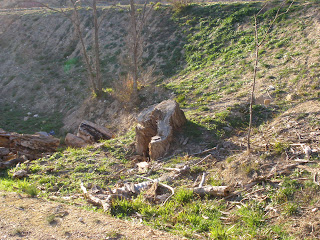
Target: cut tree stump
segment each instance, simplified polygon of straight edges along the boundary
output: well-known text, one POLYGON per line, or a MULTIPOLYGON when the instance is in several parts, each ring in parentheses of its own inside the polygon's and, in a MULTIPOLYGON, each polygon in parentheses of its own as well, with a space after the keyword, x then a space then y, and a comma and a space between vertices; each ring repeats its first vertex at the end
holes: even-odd
POLYGON ((172 141, 173 136, 173 132, 185 124, 187 120, 183 112, 179 107, 178 103, 173 100, 166 100, 157 105, 154 105, 147 109, 141 112, 138 117, 138 124, 136 128, 136 150, 139 155, 148 156, 153 160, 157 159, 165 155, 169 148, 172 141))
POLYGON ((94 143, 99 141, 100 140, 107 140, 112 138, 113 137, 113 133, 111 131, 104 127, 98 125, 94 123, 87 121, 83 121, 79 126, 77 136, 81 138, 88 143, 94 143))

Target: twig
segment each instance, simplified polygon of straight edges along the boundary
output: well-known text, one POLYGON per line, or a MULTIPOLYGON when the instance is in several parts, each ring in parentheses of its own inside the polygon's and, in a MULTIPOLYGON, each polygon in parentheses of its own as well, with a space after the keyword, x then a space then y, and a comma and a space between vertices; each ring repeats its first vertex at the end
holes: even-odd
MULTIPOLYGON (((280 10, 286 2, 287 1, 283 1, 283 3, 282 3, 277 11, 276 15, 270 24, 269 27, 265 33, 265 34, 263 38, 258 44, 259 48, 263 43, 268 35, 268 34, 270 30, 273 26, 275 21, 281 16, 287 13, 290 9, 294 2, 293 0, 289 6, 286 11, 280 14, 279 13, 280 10)), ((260 10, 258 14, 260 14, 261 11, 260 10)), ((256 16, 257 18, 257 15, 256 16)))
POLYGON ((295 159, 294 161, 302 164, 307 163, 318 163, 315 161, 313 161, 301 159, 295 159))
POLYGON ((320 185, 318 181, 317 180, 318 174, 319 173, 315 172, 313 180, 315 184, 319 186, 320 185))
POLYGON ((194 156, 201 155, 207 153, 208 153, 217 149, 217 147, 215 147, 210 149, 209 149, 196 153, 190 155, 190 156, 194 156))
POLYGON ((207 173, 205 172, 203 172, 202 178, 200 184, 199 183, 199 188, 202 188, 205 181, 205 178, 207 173))
POLYGON ((164 170, 173 171, 174 171, 180 174, 181 173, 186 172, 190 170, 190 167, 187 165, 185 165, 181 168, 163 168, 164 170))
POLYGON ((208 160, 212 155, 210 154, 208 155, 207 156, 203 158, 199 161, 191 166, 192 167, 197 165, 203 162, 204 161, 208 160))
POLYGON ((247 183, 244 187, 244 189, 234 192, 230 195, 224 198, 227 199, 228 199, 238 195, 238 194, 248 190, 257 184, 261 182, 270 180, 274 175, 279 174, 277 175, 285 174, 288 170, 296 167, 300 165, 301 164, 306 163, 308 162, 300 162, 298 163, 290 164, 284 167, 284 168, 277 172, 278 171, 273 171, 273 168, 268 175, 263 176, 259 176, 253 179, 247 183))
POLYGON ((199 181, 200 177, 200 175, 198 175, 196 179, 192 185, 190 186, 195 187, 199 184, 196 183, 199 181))

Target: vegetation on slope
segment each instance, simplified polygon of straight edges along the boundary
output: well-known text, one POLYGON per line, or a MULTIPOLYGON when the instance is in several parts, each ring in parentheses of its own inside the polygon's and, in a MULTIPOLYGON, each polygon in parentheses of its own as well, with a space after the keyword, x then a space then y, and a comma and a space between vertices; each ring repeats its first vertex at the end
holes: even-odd
MULTIPOLYGON (((274 86, 272 106, 255 105, 254 150, 251 155, 244 154, 244 138, 248 120, 247 99, 251 81, 254 43, 253 39, 252 16, 261 8, 261 3, 203 4, 194 4, 173 12, 172 19, 180 28, 176 41, 184 35, 184 54, 186 66, 180 73, 158 84, 174 92, 177 100, 184 108, 189 121, 184 129, 175 136, 176 140, 168 158, 152 163, 153 168, 148 177, 156 178, 165 173, 163 167, 174 167, 188 164, 192 166, 191 171, 173 182, 168 183, 177 190, 173 198, 161 207, 145 200, 142 195, 132 201, 120 200, 114 202, 110 214, 122 218, 136 218, 157 228, 176 233, 192 239, 310 239, 319 237, 319 223, 316 219, 319 215, 319 187, 315 174, 319 169, 319 140, 318 135, 320 123, 319 83, 320 63, 319 39, 312 33, 318 31, 320 24, 318 20, 319 2, 296 2, 288 13, 279 18, 260 53, 262 57, 259 66, 259 78, 257 96, 264 94, 269 85, 274 86), (203 172, 208 172, 207 184, 216 185, 230 185, 238 193, 229 198, 200 198, 191 194, 188 189, 203 172), (309 144, 314 151, 306 164, 281 172, 297 158, 306 157, 300 147, 293 144, 309 144), (193 165, 204 156, 191 154, 214 147, 210 157, 199 165, 193 165), (251 180, 271 174, 270 177, 263 180, 251 188, 244 188, 251 180), (181 142, 188 142, 184 146, 181 142)), ((134 164, 131 158, 134 151, 134 131, 132 128, 126 135, 83 149, 68 149, 50 156, 2 172, 0 188, 12 190, 7 182, 12 182, 12 173, 20 169, 27 169, 30 173, 26 180, 14 180, 17 187, 26 192, 28 182, 39 189, 37 195, 84 206, 90 206, 81 197, 80 182, 83 181, 85 185, 96 184, 102 187, 111 187, 122 181, 138 182, 143 180, 135 176, 134 164)), ((266 29, 269 21, 274 16, 277 6, 276 2, 261 15, 262 31, 266 29)), ((168 68, 174 61, 174 52, 171 58, 166 58, 168 68)), ((168 7, 159 6, 161 12, 168 7)))
MULTIPOLYGON (((261 3, 251 3, 245 4, 240 3, 236 4, 221 4, 188 6, 182 13, 175 14, 175 19, 181 25, 186 27, 188 42, 185 46, 187 66, 178 76, 170 80, 165 86, 176 93, 178 102, 188 109, 190 117, 208 128, 215 119, 213 112, 217 112, 219 106, 225 102, 225 106, 233 107, 234 103, 245 103, 249 96, 248 92, 252 81, 254 46, 254 33, 252 16, 260 9, 261 3), (202 117, 204 112, 207 117, 202 117)), ((257 97, 265 93, 270 84, 276 88, 274 99, 277 107, 285 107, 284 97, 288 94, 293 94, 302 101, 318 97, 319 83, 319 46, 317 38, 309 32, 317 31, 315 26, 318 22, 315 18, 304 20, 305 13, 315 14, 318 4, 308 4, 303 6, 302 3, 296 3, 290 10, 288 14, 283 15, 276 22, 266 40, 266 44, 260 51, 261 59, 258 70, 257 97)), ((258 18, 261 23, 260 31, 264 32, 268 27, 279 6, 275 3, 258 18)))

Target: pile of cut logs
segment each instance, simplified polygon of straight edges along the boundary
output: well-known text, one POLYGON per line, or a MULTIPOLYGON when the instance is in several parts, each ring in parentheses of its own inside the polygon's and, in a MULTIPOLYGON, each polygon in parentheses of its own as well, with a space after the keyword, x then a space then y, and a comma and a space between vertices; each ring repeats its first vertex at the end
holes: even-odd
POLYGON ((33 134, 23 134, 13 133, 7 132, 0 128, 0 169, 4 169, 10 167, 27 160, 32 160, 43 157, 45 155, 55 152, 60 144, 60 140, 44 132, 41 132, 33 134))

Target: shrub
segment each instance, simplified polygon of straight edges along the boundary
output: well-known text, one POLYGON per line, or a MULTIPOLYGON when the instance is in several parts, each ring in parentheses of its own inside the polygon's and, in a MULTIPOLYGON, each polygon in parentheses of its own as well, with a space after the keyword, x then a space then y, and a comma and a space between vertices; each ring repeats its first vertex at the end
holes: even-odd
POLYGON ((289 145, 286 143, 280 142, 276 142, 274 145, 274 149, 277 155, 278 153, 279 155, 283 153, 288 149, 289 145))
POLYGON ((298 205, 295 203, 288 202, 284 207, 283 214, 287 216, 291 216, 297 214, 298 212, 298 205))
POLYGON ((168 2, 172 4, 173 8, 176 12, 183 12, 184 9, 192 3, 192 1, 190 0, 169 0, 168 2))
POLYGON ((191 201, 193 197, 193 191, 186 189, 180 188, 182 189, 179 189, 176 193, 174 197, 175 201, 181 204, 183 203, 187 203, 191 201))
POLYGON ((120 78, 120 79, 114 83, 113 88, 114 89, 113 93, 114 97, 118 99, 120 102, 125 103, 130 103, 132 99, 133 89, 133 80, 129 74, 121 77, 120 78))

